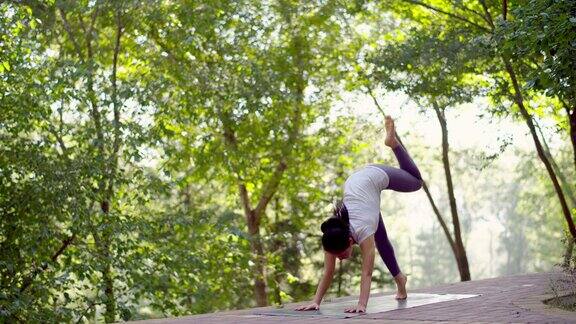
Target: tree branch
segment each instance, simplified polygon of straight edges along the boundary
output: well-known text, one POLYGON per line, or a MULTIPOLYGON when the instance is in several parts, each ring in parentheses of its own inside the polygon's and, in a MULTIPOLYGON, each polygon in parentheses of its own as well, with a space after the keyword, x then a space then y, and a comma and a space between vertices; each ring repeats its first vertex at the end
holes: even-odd
POLYGON ((451 3, 458 8, 460 8, 465 11, 475 15, 482 19, 482 20, 486 22, 490 25, 492 25, 490 20, 487 19, 487 17, 483 15, 483 14, 465 6, 464 4, 458 5, 458 2, 451 3))
MULTIPOLYGON (((247 219, 249 225, 254 221, 251 219, 253 212, 251 207, 249 194, 246 186, 244 182, 238 169, 233 165, 232 166, 233 172, 236 173, 237 178, 240 197, 243 209, 247 219)), ((220 118, 222 122, 224 130, 223 132, 225 143, 231 148, 233 152, 237 152, 237 140, 235 135, 233 131, 227 125, 223 115, 220 111, 219 114, 220 118)))
POLYGON ((487 32, 491 32, 491 30, 472 21, 464 17, 445 11, 441 9, 417 0, 402 0, 404 1, 412 4, 421 6, 436 12, 440 13, 469 24, 483 31, 487 32))
POLYGON ((88 305, 79 317, 75 324, 77 324, 81 323, 84 318, 90 309, 91 309, 97 304, 95 300, 91 300, 88 305))
POLYGON ((68 155, 68 150, 61 136, 58 131, 56 131, 52 125, 49 125, 48 127, 48 131, 56 138, 57 142, 60 147, 62 151, 62 156, 67 159, 68 155))
POLYGON ((493 30, 495 27, 492 17, 490 13, 487 5, 485 0, 479 0, 482 6, 486 17, 485 18, 486 22, 487 21, 493 30))
MULTIPOLYGON (((98 14, 98 6, 99 2, 97 1, 92 17, 90 29, 86 31, 81 16, 80 19, 81 28, 86 32, 85 38, 87 50, 87 56, 85 62, 88 66, 86 78, 87 78, 87 82, 86 86, 88 95, 88 99, 90 107, 90 114, 93 120, 97 139, 96 146, 98 150, 98 154, 101 160, 101 172, 106 173, 105 166, 105 157, 104 136, 102 127, 101 116, 98 107, 97 97, 94 90, 93 59, 92 42, 92 38, 91 36, 96 18, 98 14)), ((99 180, 98 186, 99 188, 99 193, 101 194, 106 190, 104 180, 99 180)))
POLYGON ((372 89, 370 85, 368 83, 366 86, 368 93, 372 99, 375 105, 382 115, 384 117, 386 117, 386 114, 384 110, 379 103, 379 102, 374 94, 372 89))
POLYGON ((254 211, 255 214, 258 220, 263 213, 271 199, 277 190, 282 178, 283 173, 287 168, 287 164, 282 159, 278 164, 273 174, 270 179, 266 184, 260 199, 254 211))
POLYGON ((270 179, 265 185, 254 213, 258 223, 261 216, 264 212, 268 204, 278 188, 284 172, 287 168, 288 164, 286 157, 290 156, 290 151, 294 144, 300 132, 301 122, 301 115, 303 106, 304 90, 307 82, 304 77, 304 64, 301 53, 301 47, 304 41, 300 35, 294 35, 292 39, 292 45, 296 48, 296 53, 294 58, 295 64, 298 68, 298 72, 295 76, 295 85, 293 90, 295 96, 294 107, 294 111, 292 115, 291 127, 287 141, 282 150, 282 155, 274 172, 270 179))
POLYGON ((66 14, 62 8, 58 8, 58 10, 62 19, 64 27, 70 39, 73 44, 75 50, 81 61, 84 62, 84 56, 81 50, 79 45, 76 40, 72 32, 72 30, 68 21, 66 17, 66 14))
POLYGON ((88 52, 88 57, 92 57, 93 56, 92 43, 92 34, 94 30, 95 21, 98 16, 99 12, 99 1, 96 1, 93 12, 92 11, 91 19, 89 27, 87 31, 85 31, 86 35, 85 36, 86 45, 88 52))
POLYGON ((241 201, 245 214, 246 215, 250 215, 252 212, 249 196, 246 186, 244 183, 239 183, 239 189, 241 201))
MULTIPOLYGON (((179 82, 180 80, 184 84, 188 81, 185 76, 181 76, 181 72, 187 69, 191 62, 182 57, 177 51, 177 49, 170 48, 165 42, 163 42, 158 34, 156 29, 152 28, 148 29, 148 34, 156 45, 160 47, 161 50, 167 54, 169 59, 174 63, 172 64, 178 65, 181 69, 175 69, 178 73, 179 82)), ((198 74, 195 75, 199 78, 198 74)))
MULTIPOLYGON (((24 292, 32 283, 36 276, 48 268, 48 263, 44 263, 41 267, 36 268, 31 274, 31 275, 24 279, 21 287, 20 288, 20 292, 24 292)), ((76 236, 75 232, 74 234, 64 240, 61 245, 59 249, 54 253, 50 259, 51 262, 56 262, 58 258, 74 240, 76 236)))
POLYGON ((107 190, 109 198, 112 194, 116 175, 116 171, 118 164, 118 155, 121 139, 121 134, 120 127, 121 129, 120 116, 120 106, 118 102, 117 79, 117 71, 118 59, 121 43, 121 38, 123 31, 123 26, 121 20, 121 15, 119 10, 116 11, 116 34, 114 51, 113 56, 113 69, 111 78, 112 88, 112 94, 113 112, 114 118, 113 122, 114 132, 113 146, 111 156, 110 177, 107 190))

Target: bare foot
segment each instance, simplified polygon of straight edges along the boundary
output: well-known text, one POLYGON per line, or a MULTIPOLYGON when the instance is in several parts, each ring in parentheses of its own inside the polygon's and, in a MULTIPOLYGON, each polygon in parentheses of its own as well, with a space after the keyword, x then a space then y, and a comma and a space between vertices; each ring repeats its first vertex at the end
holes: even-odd
POLYGON ((390 116, 386 116, 385 119, 385 125, 386 133, 385 144, 393 149, 399 145, 399 141, 397 140, 395 130, 394 121, 390 116))
POLYGON ((406 289, 407 277, 402 273, 400 273, 394 277, 394 279, 396 283, 398 291, 395 297, 395 299, 399 300, 403 300, 407 298, 407 293, 406 289))

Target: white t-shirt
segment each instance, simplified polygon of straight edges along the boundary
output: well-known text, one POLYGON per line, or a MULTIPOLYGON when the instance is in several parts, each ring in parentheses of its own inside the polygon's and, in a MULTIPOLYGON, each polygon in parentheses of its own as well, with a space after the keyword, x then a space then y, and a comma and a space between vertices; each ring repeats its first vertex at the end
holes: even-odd
POLYGON ((348 212, 350 224, 351 237, 359 244, 365 239, 376 232, 379 221, 380 205, 380 197, 381 191, 388 187, 389 182, 389 178, 385 171, 373 165, 368 165, 353 172, 347 179, 344 185, 344 195, 343 202, 348 212))

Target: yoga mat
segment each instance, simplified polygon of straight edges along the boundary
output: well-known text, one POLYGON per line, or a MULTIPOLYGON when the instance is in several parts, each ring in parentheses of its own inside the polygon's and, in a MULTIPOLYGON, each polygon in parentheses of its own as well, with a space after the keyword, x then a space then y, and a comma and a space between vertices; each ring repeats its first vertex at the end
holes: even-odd
MULTIPOLYGON (((438 294, 410 293, 408 299, 401 301, 394 300, 394 296, 390 295, 375 297, 370 297, 367 308, 367 314, 374 313, 378 313, 414 307, 431 304, 480 296, 475 294, 438 294)), ((345 313, 344 310, 349 307, 354 307, 357 303, 357 299, 348 301, 336 302, 321 304, 318 311, 294 311, 295 305, 290 308, 272 309, 257 311, 253 314, 257 315, 280 316, 309 317, 320 317, 349 318, 364 315, 361 313, 345 313)))

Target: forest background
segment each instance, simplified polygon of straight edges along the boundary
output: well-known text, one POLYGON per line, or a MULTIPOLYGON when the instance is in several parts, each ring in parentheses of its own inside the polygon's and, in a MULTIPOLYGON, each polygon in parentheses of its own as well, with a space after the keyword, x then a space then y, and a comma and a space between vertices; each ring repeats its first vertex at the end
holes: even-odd
MULTIPOLYGON (((556 264, 570 265, 576 231, 573 220, 576 210, 576 2, 567 0, 496 1, 398 0, 383 1, 203 0, 0 1, 0 314, 2 321, 80 322, 129 320, 183 315, 307 300, 312 297, 323 268, 319 224, 328 217, 349 173, 369 162, 397 165, 390 150, 383 145, 383 116, 394 116, 400 138, 419 166, 426 183, 422 191, 406 194, 383 192, 383 219, 411 288, 451 282, 549 270, 556 264)), ((359 293, 359 250, 352 261, 341 262, 328 297, 359 293)), ((392 280, 379 259, 372 286, 374 292, 393 289, 392 280)))

